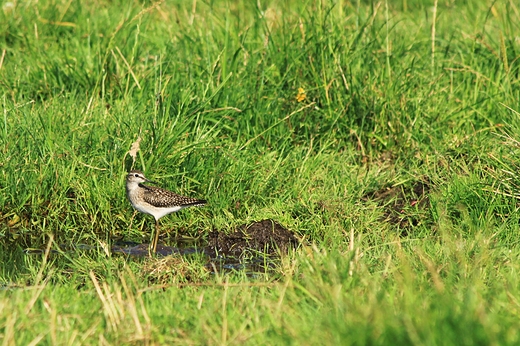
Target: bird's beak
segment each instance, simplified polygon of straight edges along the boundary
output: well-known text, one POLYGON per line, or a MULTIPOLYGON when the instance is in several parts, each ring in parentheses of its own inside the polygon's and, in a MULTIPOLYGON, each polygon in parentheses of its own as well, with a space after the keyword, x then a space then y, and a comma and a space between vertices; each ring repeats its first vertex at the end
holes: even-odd
POLYGON ((146 178, 145 177, 145 181, 146 181, 152 184, 157 184, 157 183, 146 178))

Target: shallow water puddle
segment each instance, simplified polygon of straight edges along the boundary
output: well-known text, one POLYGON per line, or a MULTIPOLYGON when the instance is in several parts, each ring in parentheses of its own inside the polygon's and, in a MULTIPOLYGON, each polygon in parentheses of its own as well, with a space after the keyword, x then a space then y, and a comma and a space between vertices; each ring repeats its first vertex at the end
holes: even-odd
MULTIPOLYGON (((280 254, 286 253, 291 248, 295 248, 299 243, 294 234, 273 220, 263 220, 252 224, 239 226, 235 232, 228 234, 221 232, 210 232, 207 244, 203 245, 192 242, 179 242, 177 247, 168 246, 163 244, 158 244, 155 255, 163 257, 173 255, 180 255, 203 254, 208 258, 207 269, 212 272, 235 270, 244 270, 248 273, 264 272, 275 267, 276 261, 280 254)), ((111 254, 133 257, 145 257, 150 256, 150 244, 119 241, 113 244, 111 248, 111 254)), ((71 245, 61 245, 59 250, 50 250, 50 253, 102 250, 98 247, 84 244, 71 245)), ((45 253, 45 249, 26 249, 24 253, 33 255, 45 253)))

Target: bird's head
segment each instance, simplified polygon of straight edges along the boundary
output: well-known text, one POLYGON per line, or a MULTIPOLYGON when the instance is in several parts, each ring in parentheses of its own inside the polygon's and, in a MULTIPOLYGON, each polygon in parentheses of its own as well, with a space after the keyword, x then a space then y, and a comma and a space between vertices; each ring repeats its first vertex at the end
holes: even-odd
POLYGON ((153 182, 146 178, 142 172, 138 170, 131 170, 127 175, 126 179, 127 183, 132 183, 139 184, 144 182, 148 182, 153 183, 153 182))

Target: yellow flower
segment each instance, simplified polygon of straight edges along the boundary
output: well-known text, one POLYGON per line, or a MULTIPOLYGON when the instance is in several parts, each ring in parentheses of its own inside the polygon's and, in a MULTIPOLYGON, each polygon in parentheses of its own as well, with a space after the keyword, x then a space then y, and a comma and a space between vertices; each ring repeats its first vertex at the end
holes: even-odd
POLYGON ((301 102, 305 100, 306 98, 306 94, 304 89, 300 87, 299 89, 298 87, 298 92, 296 98, 297 102, 301 102))

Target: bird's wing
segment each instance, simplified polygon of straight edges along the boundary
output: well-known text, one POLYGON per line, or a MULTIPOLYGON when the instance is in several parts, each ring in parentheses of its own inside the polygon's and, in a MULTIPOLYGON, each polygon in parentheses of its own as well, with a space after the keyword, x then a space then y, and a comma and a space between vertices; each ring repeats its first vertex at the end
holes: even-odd
POLYGON ((182 196, 161 188, 142 185, 145 189, 143 196, 144 201, 156 207, 161 208, 175 207, 176 206, 185 207, 202 205, 206 204, 206 200, 199 200, 194 198, 182 196))

